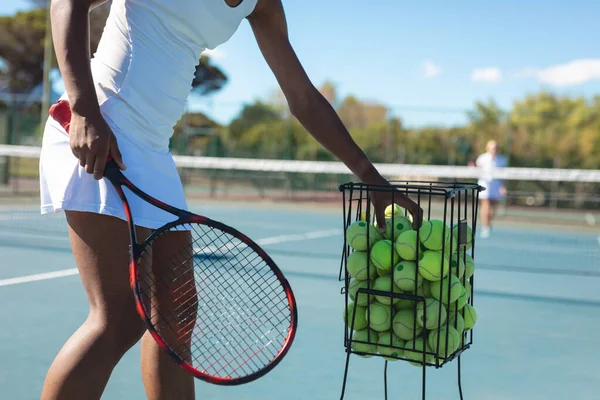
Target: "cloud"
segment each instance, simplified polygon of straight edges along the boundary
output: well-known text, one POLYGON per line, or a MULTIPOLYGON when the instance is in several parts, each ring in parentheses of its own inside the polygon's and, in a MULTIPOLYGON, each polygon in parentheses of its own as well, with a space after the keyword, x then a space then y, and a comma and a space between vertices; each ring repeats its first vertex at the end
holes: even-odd
POLYGON ((514 76, 518 78, 532 78, 536 79, 542 83, 544 83, 559 87, 576 86, 594 80, 600 80, 600 59, 579 59, 563 64, 554 65, 543 69, 537 68, 526 68, 516 72, 514 76))
POLYGON ((422 77, 426 79, 430 79, 435 77, 441 74, 441 67, 430 61, 424 61, 422 64, 422 77))
POLYGON ((227 54, 226 53, 226 52, 218 48, 214 48, 216 49, 206 49, 202 54, 207 56, 213 59, 214 60, 221 60, 225 58, 227 54))
POLYGON ((472 71, 471 78, 472 81, 475 82, 496 83, 501 81, 502 77, 502 73, 500 69, 496 67, 488 67, 484 68, 476 68, 472 71))

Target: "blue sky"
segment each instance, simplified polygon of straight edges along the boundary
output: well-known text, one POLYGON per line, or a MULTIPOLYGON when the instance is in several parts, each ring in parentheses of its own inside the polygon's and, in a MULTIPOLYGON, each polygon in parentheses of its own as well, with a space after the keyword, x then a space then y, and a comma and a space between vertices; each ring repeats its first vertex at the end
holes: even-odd
MULTIPOLYGON (((284 0, 291 40, 310 77, 317 86, 328 80, 337 84, 340 95, 354 94, 361 98, 387 104, 410 124, 449 123, 462 121, 464 115, 460 110, 470 108, 475 101, 493 98, 503 107, 509 108, 513 101, 543 88, 560 94, 592 96, 600 93, 600 28, 597 17, 600 13, 600 2, 591 0, 553 1, 499 0, 457 1, 430 0, 425 2, 382 0, 367 2, 363 0, 284 0), (452 112, 421 112, 410 109, 448 109, 452 112)), ((268 98, 277 87, 277 83, 260 54, 248 24, 244 21, 232 39, 214 52, 215 62, 228 74, 230 81, 226 88, 209 99, 193 103, 193 107, 205 110, 221 122, 226 122, 239 112, 241 104, 259 98, 268 98)), ((24 0, 2 0, 0 14, 9 14, 28 5, 24 0)))

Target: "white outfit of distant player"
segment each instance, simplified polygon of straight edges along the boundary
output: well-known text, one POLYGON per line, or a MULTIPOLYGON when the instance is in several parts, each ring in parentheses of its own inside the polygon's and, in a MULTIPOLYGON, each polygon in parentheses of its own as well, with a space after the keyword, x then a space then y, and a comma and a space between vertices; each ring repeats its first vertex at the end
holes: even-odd
MULTIPOLYGON (((212 49, 228 40, 238 28, 242 20, 254 10, 257 0, 245 0, 236 7, 231 7, 222 0, 113 0, 109 16, 98 48, 90 64, 102 115, 116 136, 126 169, 123 174, 142 190, 169 204, 181 208, 187 207, 180 179, 168 147, 173 128, 182 115, 200 55, 205 49, 212 49)), ((45 126, 40 163, 41 213, 47 213, 65 210, 88 211, 126 219, 122 205, 113 187, 104 179, 97 181, 81 167, 71 151, 67 134, 57 122, 50 117, 45 126)), ((144 227, 156 228, 173 219, 171 215, 155 208, 133 196, 128 196, 135 222, 144 227)))
POLYGON ((502 168, 507 166, 506 158, 500 155, 493 156, 493 155, 487 152, 479 156, 476 161, 476 166, 482 169, 478 184, 486 188, 487 189, 479 194, 480 199, 501 200, 503 197, 502 191, 503 183, 501 179, 493 178, 492 171, 497 168, 502 168))

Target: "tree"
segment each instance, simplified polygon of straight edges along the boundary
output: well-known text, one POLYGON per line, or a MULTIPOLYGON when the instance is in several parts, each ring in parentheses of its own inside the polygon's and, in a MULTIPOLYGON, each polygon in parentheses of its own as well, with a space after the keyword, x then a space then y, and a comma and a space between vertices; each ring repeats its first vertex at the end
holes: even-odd
MULTIPOLYGON (((19 12, 13 16, 0 17, 0 60, 3 67, 0 71, 0 79, 8 91, 20 93, 27 93, 43 82, 43 67, 44 41, 46 30, 47 3, 43 1, 33 1, 33 6, 42 6, 27 11, 19 12)), ((92 53, 96 51, 109 10, 109 4, 107 3, 93 10, 90 14, 90 45, 92 53)), ((53 67, 57 66, 55 57, 53 59, 53 67)))

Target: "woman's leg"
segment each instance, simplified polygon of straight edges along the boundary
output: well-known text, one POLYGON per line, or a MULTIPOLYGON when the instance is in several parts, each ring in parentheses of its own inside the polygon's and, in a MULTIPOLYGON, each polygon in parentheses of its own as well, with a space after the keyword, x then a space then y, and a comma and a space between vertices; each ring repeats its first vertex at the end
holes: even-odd
MULTIPOLYGON (((127 224, 123 221, 113 217, 83 212, 66 211, 70 239, 74 256, 90 306, 89 314, 86 320, 65 344, 56 357, 47 374, 44 384, 41 399, 45 400, 64 399, 82 399, 91 400, 100 398, 113 369, 121 358, 141 337, 145 331, 145 326, 136 312, 128 276, 129 255, 128 250, 130 241, 127 224)), ((151 232, 147 229, 138 229, 138 236, 145 237, 151 232)))
MULTIPOLYGON (((164 283, 154 287, 155 300, 152 308, 164 315, 172 315, 171 325, 177 327, 171 332, 164 330, 160 332, 169 345, 177 348, 180 355, 185 356, 186 350, 190 357, 190 337, 193 331, 197 308, 196 288, 194 280, 193 261, 193 252, 190 232, 169 232, 152 242, 152 269, 154 280, 164 283), (178 268, 177 274, 181 277, 175 281, 167 276, 173 276, 173 268, 178 268), (176 308, 183 303, 186 307, 176 308)), ((150 334, 146 333, 142 340, 142 372, 146 393, 149 400, 165 400, 169 399, 186 400, 194 399, 194 378, 177 365, 168 354, 160 349, 150 334)))

